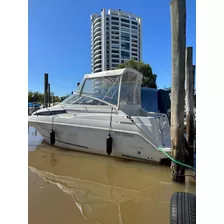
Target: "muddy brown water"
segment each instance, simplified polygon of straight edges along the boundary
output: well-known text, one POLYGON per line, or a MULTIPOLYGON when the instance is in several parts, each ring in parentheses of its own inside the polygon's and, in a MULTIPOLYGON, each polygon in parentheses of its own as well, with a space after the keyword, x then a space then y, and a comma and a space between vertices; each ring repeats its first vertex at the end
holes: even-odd
MULTIPOLYGON (((196 194, 196 181, 191 177, 186 177, 186 184, 178 184, 171 181, 170 174, 170 170, 168 166, 156 165, 95 155, 62 149, 50 146, 42 141, 42 138, 36 130, 28 126, 28 134, 29 138, 28 147, 28 216, 29 224, 86 224, 144 224, 155 223, 168 224, 170 219, 170 199, 173 192, 180 191, 192 193, 196 194)), ((190 174, 191 170, 186 172, 190 174)))

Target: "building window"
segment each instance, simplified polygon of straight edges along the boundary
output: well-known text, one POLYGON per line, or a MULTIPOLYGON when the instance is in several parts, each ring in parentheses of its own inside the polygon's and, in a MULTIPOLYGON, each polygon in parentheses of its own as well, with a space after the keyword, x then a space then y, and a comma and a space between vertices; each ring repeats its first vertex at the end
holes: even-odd
POLYGON ((121 42, 121 49, 128 50, 130 50, 130 43, 125 42, 121 42))
POLYGON ((130 59, 130 52, 122 51, 121 52, 121 58, 124 59, 130 59))
POLYGON ((111 29, 118 30, 119 30, 119 27, 116 26, 112 26, 111 29))
POLYGON ((132 56, 136 56, 137 58, 137 53, 132 53, 132 56))
POLYGON ((137 39, 138 38, 137 35, 132 34, 132 38, 136 38, 137 39))
POLYGON ((121 31, 126 32, 130 32, 130 29, 121 27, 121 31))
POLYGON ((137 26, 139 24, 137 22, 133 21, 132 20, 132 24, 137 26))
POLYGON ((119 58, 119 55, 113 55, 113 53, 111 57, 114 58, 119 58))
POLYGON ((130 26, 130 25, 122 23, 121 22, 121 26, 124 27, 129 28, 130 26))
POLYGON ((119 44, 119 41, 112 40, 112 44, 119 44))
POLYGON ((133 44, 134 43, 137 43, 139 41, 132 39, 133 44))
POLYGON ((119 50, 113 50, 110 52, 119 54, 119 50))
POLYGON ((121 18, 121 21, 124 22, 129 23, 130 21, 126 19, 121 18))
POLYGON ((113 69, 114 68, 118 67, 118 64, 112 64, 113 69))
POLYGON ((114 36, 110 37, 113 39, 119 40, 119 36, 114 36))
POLYGON ((117 17, 111 17, 111 20, 119 21, 119 18, 117 17))
POLYGON ((132 33, 137 34, 138 33, 137 30, 132 30, 132 33))
POLYGON ((137 49, 132 48, 132 51, 137 52, 137 49))
POLYGON ((119 22, 112 21, 111 24, 114 25, 119 25, 119 22))
POLYGON ((128 41, 130 41, 130 34, 128 33, 123 33, 122 31, 121 36, 121 40, 128 41))
POLYGON ((119 45, 112 44, 111 47, 111 48, 115 49, 119 49, 119 45))
POLYGON ((112 63, 119 63, 119 59, 112 59, 112 63))
POLYGON ((119 32, 117 31, 111 31, 111 34, 119 35, 119 32))
POLYGON ((131 26, 133 30, 134 29, 137 30, 139 28, 135 26, 131 26))
POLYGON ((137 49, 138 45, 136 44, 132 44, 132 47, 136 47, 137 49))

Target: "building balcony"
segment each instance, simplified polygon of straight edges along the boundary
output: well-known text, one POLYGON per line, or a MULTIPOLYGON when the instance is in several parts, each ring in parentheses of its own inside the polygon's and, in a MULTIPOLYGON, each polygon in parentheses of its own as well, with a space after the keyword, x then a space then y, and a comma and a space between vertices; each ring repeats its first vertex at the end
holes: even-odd
POLYGON ((99 20, 95 23, 94 24, 92 27, 94 29, 96 27, 101 26, 101 20, 99 20))
POLYGON ((97 56, 101 56, 101 50, 97 50, 94 54, 94 58, 93 56, 94 60, 97 58, 100 58, 97 56))
POLYGON ((101 44, 97 45, 94 47, 94 52, 96 52, 96 50, 101 50, 102 48, 101 49, 101 44))
POLYGON ((93 25, 93 26, 97 23, 101 22, 101 17, 100 16, 94 20, 93 25))
POLYGON ((101 38, 101 30, 94 33, 94 40, 95 38, 95 37, 100 36, 101 38))
POLYGON ((101 44, 101 39, 96 41, 95 40, 93 47, 94 48, 96 47, 94 46, 99 46, 100 45, 101 47, 102 42, 101 44))
POLYGON ((98 62, 94 64, 94 69, 101 68, 102 66, 102 65, 101 61, 98 62))
POLYGON ((101 63, 101 56, 100 58, 94 59, 94 63, 97 64, 97 63, 101 63))
POLYGON ((101 67, 99 68, 94 69, 94 72, 98 72, 102 71, 102 68, 101 67))
POLYGON ((94 28, 94 33, 99 32, 97 31, 101 31, 101 26, 98 26, 94 28))
POLYGON ((100 49, 98 49, 94 51, 94 55, 99 54, 100 53, 101 55, 101 46, 100 49))
POLYGON ((100 53, 95 54, 93 58, 94 59, 92 60, 101 59, 101 52, 98 52, 100 53))
POLYGON ((99 41, 97 40, 101 40, 101 35, 96 35, 98 36, 95 36, 93 40, 95 41, 93 42, 99 41))

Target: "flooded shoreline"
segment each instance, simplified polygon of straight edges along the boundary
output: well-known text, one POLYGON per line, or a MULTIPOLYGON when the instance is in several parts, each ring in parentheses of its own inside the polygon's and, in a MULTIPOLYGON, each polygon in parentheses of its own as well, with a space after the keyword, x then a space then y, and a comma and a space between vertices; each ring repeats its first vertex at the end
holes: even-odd
POLYGON ((52 224, 63 223, 95 223, 99 224, 108 223, 130 224, 135 223, 169 223, 170 211, 169 203, 172 193, 176 191, 183 191, 195 194, 196 188, 196 182, 190 177, 186 177, 186 184, 179 184, 172 182, 170 175, 170 170, 168 166, 153 165, 134 161, 107 157, 66 150, 50 146, 46 143, 42 142, 42 137, 32 127, 28 131, 29 138, 28 147, 28 175, 29 179, 28 192, 29 199, 28 203, 29 207, 29 224, 44 223, 52 224))

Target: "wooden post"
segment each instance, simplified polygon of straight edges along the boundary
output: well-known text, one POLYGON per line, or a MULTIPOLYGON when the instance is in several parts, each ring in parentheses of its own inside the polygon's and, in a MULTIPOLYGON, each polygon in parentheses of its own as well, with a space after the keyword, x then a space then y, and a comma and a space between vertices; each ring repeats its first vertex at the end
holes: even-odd
POLYGON ((48 98, 49 108, 50 106, 51 101, 50 88, 50 84, 48 82, 48 98))
POLYGON ((47 107, 48 107, 48 90, 47 92, 48 88, 48 75, 46 72, 44 75, 44 106, 47 107))
POLYGON ((195 91, 195 72, 196 66, 194 64, 192 69, 193 77, 193 88, 195 91))
POLYGON ((194 92, 193 71, 192 58, 193 52, 193 48, 191 47, 187 47, 186 49, 185 62, 185 93, 186 113, 186 132, 187 142, 189 146, 189 157, 190 165, 193 165, 194 155, 193 145, 194 143, 194 92))
MULTIPOLYGON (((185 72, 185 59, 186 37, 186 4, 185 0, 172 0, 170 4, 171 14, 171 22, 172 44, 172 75, 171 108, 171 134, 172 156, 173 158, 180 162, 185 163, 186 156, 184 142, 184 106, 185 92, 184 88, 185 72)), ((184 177, 185 167, 177 164, 175 162, 171 162, 171 174, 172 180, 180 183, 185 181, 185 175, 184 177)))
MULTIPOLYGON (((194 105, 194 109, 196 109, 196 101, 195 86, 195 73, 196 67, 197 66, 193 65, 193 72, 192 70, 193 74, 193 88, 194 94, 193 92, 194 105)), ((194 111, 194 142, 195 140, 194 145, 194 152, 196 155, 196 115, 194 111)))

